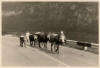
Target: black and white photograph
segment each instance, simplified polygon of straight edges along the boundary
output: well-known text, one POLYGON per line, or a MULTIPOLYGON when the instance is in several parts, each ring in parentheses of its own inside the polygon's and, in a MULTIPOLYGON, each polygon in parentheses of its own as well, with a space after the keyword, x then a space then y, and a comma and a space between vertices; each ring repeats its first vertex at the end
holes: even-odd
POLYGON ((1 4, 1 13, 2 11, 1 17, 2 23, 1 21, 2 35, 1 41, 2 40, 1 50, 2 54, 1 59, 1 65, 4 67, 11 66, 18 67, 22 66, 20 67, 98 67, 99 65, 99 2, 97 1, 91 2, 93 1, 78 2, 80 1, 64 1, 24 1, 2 1, 1 4))

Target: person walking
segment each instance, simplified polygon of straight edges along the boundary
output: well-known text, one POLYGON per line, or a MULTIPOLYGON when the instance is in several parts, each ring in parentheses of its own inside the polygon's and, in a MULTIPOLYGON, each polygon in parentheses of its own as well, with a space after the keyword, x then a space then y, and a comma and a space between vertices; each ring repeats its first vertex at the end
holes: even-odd
POLYGON ((66 38, 66 37, 63 31, 61 29, 60 34, 60 38, 62 42, 63 46, 64 45, 66 38))
POLYGON ((29 42, 29 38, 30 34, 27 30, 26 35, 26 41, 29 42))

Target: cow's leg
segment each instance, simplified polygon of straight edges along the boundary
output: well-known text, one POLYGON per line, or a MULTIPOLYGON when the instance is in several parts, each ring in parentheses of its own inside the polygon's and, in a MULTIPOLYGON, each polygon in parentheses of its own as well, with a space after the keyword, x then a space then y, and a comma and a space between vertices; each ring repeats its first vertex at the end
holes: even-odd
POLYGON ((43 42, 41 42, 42 47, 46 48, 45 47, 45 43, 43 42))
POLYGON ((25 40, 28 42, 28 39, 25 40))
POLYGON ((23 48, 23 43, 24 43, 22 40, 22 46, 23 48))
POLYGON ((34 48, 35 46, 35 40, 34 42, 34 48))
POLYGON ((54 48, 55 52, 57 52, 57 45, 55 45, 54 48))
POLYGON ((30 42, 30 47, 31 45, 31 40, 30 42))
POLYGON ((43 42, 43 45, 45 49, 45 42, 43 42))
POLYGON ((59 55, 59 45, 57 45, 57 52, 59 55))
POLYGON ((21 47, 23 47, 23 41, 21 41, 21 47))
POLYGON ((45 47, 45 43, 43 42, 42 42, 42 47, 46 48, 45 47))
POLYGON ((22 42, 20 42, 20 46, 22 47, 22 42))
POLYGON ((59 55, 59 45, 56 45, 55 53, 56 51, 59 55))
POLYGON ((33 41, 31 41, 31 48, 33 44, 33 41))
POLYGON ((32 46, 32 42, 34 41, 30 41, 30 46, 32 46))
POLYGON ((45 46, 47 49, 47 43, 46 41, 45 46))
POLYGON ((44 48, 46 48, 46 46, 45 42, 43 42, 44 48))
POLYGON ((59 55, 59 45, 56 45, 56 48, 55 53, 56 51, 59 55))
POLYGON ((24 42, 24 46, 26 49, 26 42, 24 40, 23 44, 24 42))
POLYGON ((26 38, 26 42, 28 42, 28 38, 26 38))
POLYGON ((31 39, 30 41, 30 47, 31 45, 31 39))
POLYGON ((52 52, 53 43, 51 43, 51 50, 52 52))
POLYGON ((20 46, 22 46, 22 41, 20 41, 20 46))
POLYGON ((47 43, 45 41, 44 46, 46 49, 47 47, 47 43))
POLYGON ((39 48, 41 48, 40 43, 39 41, 39 48))
POLYGON ((27 42, 29 42, 29 37, 27 37, 27 42))
POLYGON ((32 42, 32 47, 33 45, 33 40, 32 42))

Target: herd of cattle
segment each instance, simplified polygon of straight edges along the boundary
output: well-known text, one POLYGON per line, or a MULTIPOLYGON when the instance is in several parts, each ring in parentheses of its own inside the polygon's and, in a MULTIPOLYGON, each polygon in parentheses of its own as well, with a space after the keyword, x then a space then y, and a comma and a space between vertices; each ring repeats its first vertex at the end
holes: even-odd
POLYGON ((47 48, 47 44, 48 42, 51 43, 51 51, 53 51, 53 50, 58 53, 59 53, 59 45, 62 45, 64 42, 65 44, 66 38, 63 32, 59 33, 60 34, 52 33, 47 33, 49 34, 42 32, 37 32, 33 34, 26 34, 26 36, 22 36, 20 36, 20 46, 24 46, 23 45, 25 42, 25 37, 26 37, 26 42, 30 42, 30 46, 34 46, 34 48, 37 42, 39 46, 39 48, 41 48, 41 44, 44 45, 44 48, 47 48), (34 44, 33 45, 33 43, 34 43, 34 44))
MULTIPOLYGON (((64 44, 67 43, 67 40, 65 36, 63 31, 59 32, 61 33, 47 33, 41 32, 37 32, 33 34, 26 33, 26 35, 21 35, 20 38, 20 46, 22 46, 23 47, 27 41, 28 42, 30 43, 30 46, 35 47, 38 42, 38 44, 39 47, 40 49, 43 44, 44 48, 47 48, 47 43, 49 42, 51 45, 51 52, 55 52, 59 54, 59 46, 64 44), (41 46, 41 44, 42 44, 42 45, 41 46)), ((87 43, 77 42, 79 41, 75 42, 78 44, 76 45, 83 46, 84 48, 88 47, 91 47, 91 44, 87 43)))

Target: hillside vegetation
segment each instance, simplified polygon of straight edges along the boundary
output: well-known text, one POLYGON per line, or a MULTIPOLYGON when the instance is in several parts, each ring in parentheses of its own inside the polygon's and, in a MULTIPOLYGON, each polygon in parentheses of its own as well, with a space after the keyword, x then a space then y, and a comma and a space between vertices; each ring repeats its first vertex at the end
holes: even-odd
POLYGON ((58 31, 63 30, 68 38, 69 39, 71 39, 81 41, 93 42, 98 43, 98 3, 96 2, 64 2, 3 2, 2 5, 2 29, 3 33, 8 32, 26 32, 27 30, 31 32, 41 31, 48 32, 60 32, 58 31))

